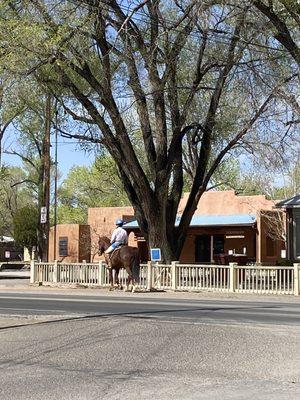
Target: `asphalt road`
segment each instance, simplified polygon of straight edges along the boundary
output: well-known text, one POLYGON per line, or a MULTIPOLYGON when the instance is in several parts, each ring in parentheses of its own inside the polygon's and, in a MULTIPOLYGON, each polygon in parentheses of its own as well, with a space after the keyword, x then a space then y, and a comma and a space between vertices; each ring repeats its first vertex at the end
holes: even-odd
POLYGON ((50 294, 0 293, 0 315, 59 315, 69 317, 76 317, 127 316, 134 317, 195 324, 208 322, 234 324, 238 323, 284 325, 300 326, 300 303, 288 303, 255 301, 251 302, 226 300, 204 300, 166 299, 162 297, 144 298, 134 295, 130 297, 115 296, 111 298, 104 296, 80 296, 50 294))
POLYGON ((181 294, 175 299, 163 294, 91 295, 86 291, 85 295, 41 292, 0 292, 0 398, 7 400, 57 399, 64 400, 225 400, 295 400, 300 398, 300 332, 299 314, 300 301, 255 301, 256 297, 250 301, 223 299, 184 299, 181 294))

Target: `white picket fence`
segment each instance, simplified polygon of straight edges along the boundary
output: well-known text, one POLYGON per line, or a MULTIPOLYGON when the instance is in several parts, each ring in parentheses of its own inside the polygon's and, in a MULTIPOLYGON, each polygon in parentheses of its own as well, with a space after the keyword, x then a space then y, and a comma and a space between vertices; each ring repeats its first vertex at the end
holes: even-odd
MULTIPOLYGON (((280 294, 299 295, 299 279, 300 263, 287 267, 245 266, 239 266, 235 263, 231 263, 227 266, 221 265, 209 265, 181 264, 174 262, 168 265, 149 262, 141 265, 138 286, 140 290, 216 291, 225 292, 268 294, 280 294)), ((104 262, 94 263, 41 263, 31 262, 31 284, 54 285, 79 285, 101 287, 109 287, 108 271, 104 262)), ((124 285, 127 277, 126 271, 122 269, 119 276, 121 284, 124 285)))

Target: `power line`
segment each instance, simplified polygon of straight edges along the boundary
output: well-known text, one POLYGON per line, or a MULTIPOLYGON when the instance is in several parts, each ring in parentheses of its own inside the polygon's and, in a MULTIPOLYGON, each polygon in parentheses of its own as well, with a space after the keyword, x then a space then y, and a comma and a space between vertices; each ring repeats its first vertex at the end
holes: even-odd
MULTIPOLYGON (((146 13, 147 12, 138 11, 129 18, 138 22, 144 22, 150 25, 151 23, 150 21, 144 18, 138 18, 134 15, 139 15, 142 17, 146 17, 151 20, 151 16, 146 13)), ((240 37, 240 41, 245 43, 251 45, 267 49, 281 52, 285 52, 285 50, 276 47, 272 47, 256 43, 251 43, 241 38, 240 37)), ((231 41, 231 38, 227 40, 222 39, 222 40, 215 37, 211 36, 207 36, 207 40, 213 41, 220 44, 230 45, 231 41)), ((192 32, 188 35, 197 39, 203 39, 204 35, 202 32, 198 31, 199 32, 192 32)), ((119 5, 120 9, 129 13, 124 17, 129 17, 134 10, 135 9, 126 8, 125 6, 119 5)), ((229 35, 233 32, 218 31, 220 32, 211 32, 211 35, 213 35, 213 33, 221 35, 229 35)), ((170 30, 178 33, 182 32, 179 28, 173 28, 170 30)), ((167 23, 172 24, 175 22, 165 17, 164 19, 167 23)), ((162 28, 165 28, 160 23, 159 19, 157 24, 160 24, 162 28)), ((205 35, 210 35, 206 33, 205 35)), ((193 51, 195 50, 190 50, 193 51)))
MULTIPOLYGON (((129 7, 126 7, 120 4, 119 7, 122 11, 126 12, 125 17, 126 18, 130 17, 128 21, 132 20, 138 22, 143 22, 151 26, 151 22, 149 20, 152 17, 145 12, 137 11, 132 15, 131 15, 134 10, 129 7), (143 17, 143 18, 138 18, 137 15, 143 17), (144 17, 147 16, 148 20, 144 17)), ((240 42, 253 46, 263 48, 267 50, 272 50, 284 53, 286 53, 286 51, 277 47, 273 47, 257 43, 252 43, 241 38, 239 38, 240 42)), ((226 40, 217 38, 213 36, 208 36, 206 31, 206 40, 213 41, 213 42, 229 46, 232 38, 226 40)), ((192 32, 188 35, 198 40, 203 39, 204 35, 202 32, 198 31, 199 32, 192 32)), ((220 31, 218 32, 213 32, 210 34, 230 35, 231 32, 220 31)), ((183 31, 177 28, 172 28, 170 31, 180 33, 183 31)), ((167 18, 163 18, 167 23, 171 24, 175 23, 167 18)), ((196 49, 192 49, 185 46, 184 48, 194 53, 196 49)), ((85 4, 81 4, 84 8, 93 7, 85 4)), ((163 28, 165 28, 160 22, 158 19, 158 24, 163 28)), ((257 49, 255 50, 258 52, 264 52, 257 49)), ((174 42, 170 41, 170 43, 174 44, 174 42)))

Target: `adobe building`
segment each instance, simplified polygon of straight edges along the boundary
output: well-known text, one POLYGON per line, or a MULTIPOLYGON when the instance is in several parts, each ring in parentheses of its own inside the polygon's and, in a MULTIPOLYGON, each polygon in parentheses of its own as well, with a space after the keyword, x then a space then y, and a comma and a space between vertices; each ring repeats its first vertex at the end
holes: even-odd
MULTIPOLYGON (((255 262, 267 265, 275 265, 281 257, 281 251, 285 249, 284 239, 274 233, 276 225, 277 230, 284 229, 278 216, 278 211, 274 210, 275 201, 267 200, 264 195, 246 196, 237 196, 234 190, 226 191, 208 191, 203 194, 191 222, 184 246, 179 261, 183 263, 216 263, 227 264, 232 261, 241 264, 255 262)), ((128 231, 134 233, 143 260, 148 258, 148 250, 139 230, 136 220, 124 226, 128 231)), ((189 193, 186 193, 181 200, 178 209, 178 223, 187 201, 189 193)))
MULTIPOLYGON (((101 207, 97 208, 88 208, 88 224, 84 225, 78 224, 63 224, 57 225, 56 242, 56 247, 54 244, 54 227, 51 226, 49 238, 49 261, 59 260, 59 262, 72 263, 80 262, 84 261, 89 262, 96 262, 104 258, 98 256, 98 241, 100 236, 104 236, 111 237, 112 232, 115 227, 115 220, 120 218, 127 222, 131 221, 135 218, 133 208, 131 207, 101 207)), ((129 235, 129 245, 136 246, 133 235, 129 235)))
POLYGON ((89 225, 69 224, 61 224, 56 226, 56 241, 54 241, 54 227, 50 228, 49 239, 49 247, 48 258, 50 262, 56 260, 60 262, 70 263, 81 262, 85 261, 89 262, 91 255, 91 242, 90 227, 89 225))
MULTIPOLYGON (((280 225, 277 221, 278 211, 274 211, 274 202, 266 199, 264 195, 248 196, 237 196, 233 190, 226 191, 209 191, 204 193, 200 200, 196 211, 192 219, 180 259, 181 263, 220 263, 237 262, 241 264, 252 262, 257 262, 267 265, 275 265, 281 256, 281 252, 285 247, 285 243, 273 234, 274 229, 270 230, 270 221, 276 225, 280 225)), ((64 257, 64 261, 73 262, 79 261, 83 258, 89 261, 99 261, 98 250, 98 236, 110 236, 115 226, 115 220, 121 218, 126 222, 125 227, 129 234, 129 244, 139 247, 142 260, 146 262, 149 258, 149 250, 136 222, 133 207, 101 207, 88 209, 88 225, 83 229, 90 229, 90 244, 84 243, 85 251, 89 246, 90 252, 89 256, 82 257, 82 242, 80 225, 74 225, 59 225, 57 233, 57 254, 60 255, 60 245, 62 238, 68 237, 68 255, 64 257), (80 244, 77 248, 75 243, 80 244)), ((188 198, 188 193, 181 199, 178 209, 177 224, 188 198)), ((52 252, 49 260, 54 260, 52 252)), ((51 238, 53 248, 53 232, 51 238)), ((285 227, 279 226, 279 230, 285 227)))

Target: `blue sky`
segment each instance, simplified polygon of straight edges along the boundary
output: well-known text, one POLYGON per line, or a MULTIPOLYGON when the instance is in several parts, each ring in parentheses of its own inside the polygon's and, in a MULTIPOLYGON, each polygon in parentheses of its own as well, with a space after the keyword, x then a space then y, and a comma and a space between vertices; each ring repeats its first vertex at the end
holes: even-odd
MULTIPOLYGON (((62 180, 66 177, 70 169, 74 166, 80 165, 81 166, 88 166, 92 164, 95 158, 94 152, 87 152, 79 148, 79 146, 74 139, 66 139, 59 137, 58 140, 58 166, 62 180)), ((15 133, 11 130, 6 133, 3 143, 3 148, 10 150, 18 150, 17 143, 15 139, 15 133)), ((22 164, 19 157, 15 155, 5 154, 5 152, 2 156, 2 160, 3 164, 20 166, 22 164)), ((51 151, 51 155, 54 160, 54 142, 51 151)), ((54 139, 53 135, 51 135, 52 142, 54 139)))

